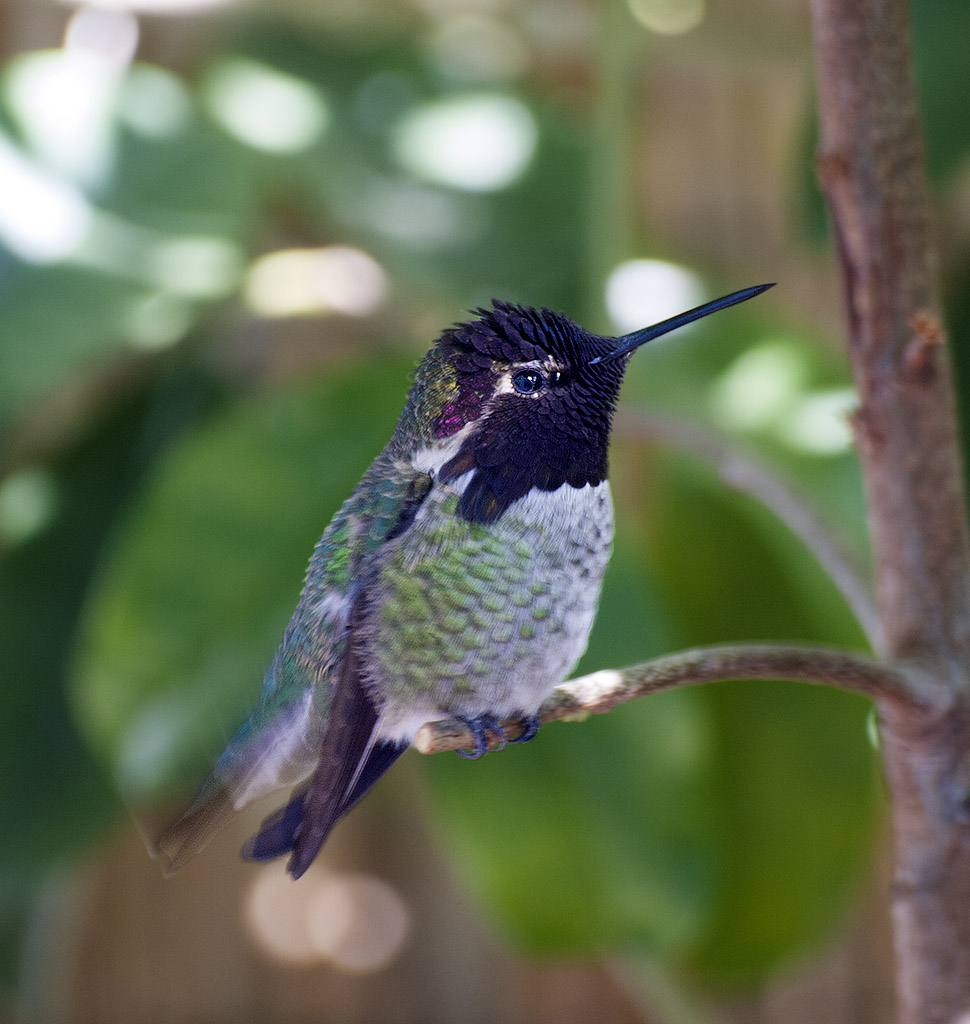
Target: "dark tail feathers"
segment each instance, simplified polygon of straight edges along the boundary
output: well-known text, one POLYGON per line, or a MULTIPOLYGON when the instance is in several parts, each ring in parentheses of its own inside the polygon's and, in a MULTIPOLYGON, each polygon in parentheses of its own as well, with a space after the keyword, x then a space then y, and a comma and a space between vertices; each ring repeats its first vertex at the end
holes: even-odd
MULTIPOLYGON (((264 820, 258 833, 244 845, 241 855, 246 859, 257 861, 268 861, 293 852, 297 830, 303 821, 308 785, 295 792, 288 804, 264 820)), ((356 782, 341 804, 333 822, 350 810, 372 787, 406 749, 408 744, 385 742, 377 744, 372 748, 356 782)))

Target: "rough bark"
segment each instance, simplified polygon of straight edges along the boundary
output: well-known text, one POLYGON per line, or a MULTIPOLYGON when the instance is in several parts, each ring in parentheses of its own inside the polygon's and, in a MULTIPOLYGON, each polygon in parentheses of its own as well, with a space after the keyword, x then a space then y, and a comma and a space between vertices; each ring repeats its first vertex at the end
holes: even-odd
POLYGON ((812 0, 821 131, 819 174, 836 234, 848 313, 849 350, 861 402, 854 426, 865 480, 885 658, 919 668, 932 707, 882 708, 883 752, 892 802, 895 866, 892 898, 900 1024, 952 1024, 970 1010, 970 710, 967 693, 970 658, 970 606, 966 517, 950 368, 941 321, 921 129, 914 86, 905 0, 812 0))

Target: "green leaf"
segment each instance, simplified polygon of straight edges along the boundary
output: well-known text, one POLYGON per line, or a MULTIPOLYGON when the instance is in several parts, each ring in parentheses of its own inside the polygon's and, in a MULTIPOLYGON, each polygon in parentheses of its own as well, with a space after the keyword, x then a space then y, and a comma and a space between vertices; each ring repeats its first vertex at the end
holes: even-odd
POLYGON ((970 126, 967 122, 965 105, 961 101, 966 94, 970 79, 963 42, 970 31, 970 8, 961 0, 916 0, 910 6, 917 79, 925 133, 928 163, 931 176, 937 182, 945 181, 962 168, 970 147, 970 126))
POLYGON ((47 389, 91 367, 108 352, 120 349, 124 314, 143 290, 133 283, 83 268, 63 265, 28 267, 0 251, 0 312, 4 334, 0 352, 0 426, 5 418, 23 410, 30 399, 38 399, 47 389))
MULTIPOLYGON (((54 865, 76 855, 118 815, 121 806, 103 766, 93 757, 77 729, 66 682, 83 606, 103 551, 127 499, 138 484, 146 466, 185 424, 199 415, 208 401, 204 383, 174 373, 168 381, 149 381, 99 416, 87 433, 50 465, 34 467, 29 478, 44 485, 46 519, 35 517, 32 534, 10 539, 0 554, 0 678, 5 708, 0 720, 0 813, 9 826, 0 833, 0 876, 38 879, 54 865)), ((16 486, 16 478, 8 478, 6 485, 16 486)))
MULTIPOLYGON (((871 706, 860 698, 833 690, 783 683, 750 682, 701 688, 711 741, 711 772, 703 783, 713 813, 706 821, 705 843, 718 864, 717 898, 711 907, 704 937, 685 960, 702 979, 714 984, 751 984, 821 939, 838 920, 871 855, 879 814, 877 758, 866 733, 871 706)), ((652 495, 660 510, 653 522, 651 549, 671 621, 676 622, 681 645, 731 641, 824 642, 851 647, 862 646, 862 639, 831 584, 811 560, 770 516, 745 498, 725 492, 707 473, 681 460, 668 457, 652 480, 652 495)))

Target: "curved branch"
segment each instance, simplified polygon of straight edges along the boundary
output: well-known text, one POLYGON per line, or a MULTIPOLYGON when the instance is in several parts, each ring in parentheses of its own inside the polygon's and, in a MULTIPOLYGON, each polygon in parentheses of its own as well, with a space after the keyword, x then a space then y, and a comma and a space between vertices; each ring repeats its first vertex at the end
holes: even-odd
POLYGON ((717 436, 680 418, 625 411, 617 417, 617 432, 635 439, 653 441, 674 447, 709 464, 727 486, 749 495, 770 510, 809 550, 843 596, 864 632, 873 650, 881 650, 881 626, 868 576, 848 546, 814 509, 811 502, 784 484, 767 469, 717 436))
MULTIPOLYGON (((603 670, 561 684, 543 704, 539 712, 542 722, 608 712, 620 704, 644 696, 677 687, 719 681, 755 679, 792 681, 832 686, 872 698, 884 710, 918 705, 917 680, 911 674, 861 655, 823 647, 768 645, 727 645, 696 648, 617 670, 603 670)), ((475 741, 466 723, 455 718, 424 724, 416 735, 414 746, 424 754, 472 748, 475 741)), ((522 724, 514 720, 502 724, 511 739, 520 734, 522 724)), ((498 745, 498 737, 491 736, 490 749, 498 745)))

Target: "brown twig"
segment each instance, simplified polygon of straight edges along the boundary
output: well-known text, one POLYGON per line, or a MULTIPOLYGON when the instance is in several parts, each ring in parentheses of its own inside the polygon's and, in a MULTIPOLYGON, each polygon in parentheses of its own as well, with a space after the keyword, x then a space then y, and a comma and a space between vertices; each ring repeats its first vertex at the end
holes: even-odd
POLYGON ((805 497, 784 484, 765 467, 741 452, 735 446, 683 419, 650 413, 622 411, 617 418, 616 432, 637 439, 658 442, 674 447, 708 463, 727 486, 749 495, 773 512, 809 550, 842 594, 867 637, 873 650, 881 649, 881 626, 873 599, 871 585, 864 570, 848 547, 805 497))
MULTIPOLYGON (((829 685, 870 697, 886 710, 903 709, 921 702, 919 677, 861 655, 822 647, 771 645, 722 645, 688 650, 618 670, 604 670, 567 682, 556 688, 540 709, 541 722, 603 713, 634 699, 677 687, 719 681, 751 679, 784 680, 829 685)), ((423 725, 415 738, 416 749, 426 754, 474 747, 474 739, 466 723, 455 718, 423 725)), ((509 738, 514 738, 522 731, 519 721, 502 723, 509 738)), ((496 746, 499 741, 493 735, 489 745, 496 746)))
POLYGON ((850 354, 861 405, 854 423, 866 487, 884 651, 889 658, 921 664, 929 685, 950 700, 948 712, 929 721, 913 708, 883 715, 882 748, 892 802, 895 863, 892 899, 900 1024, 953 1024, 970 1012, 970 654, 970 550, 949 362, 941 322, 921 130, 912 73, 906 0, 812 0, 821 137, 819 172, 836 234, 848 310, 850 354))

